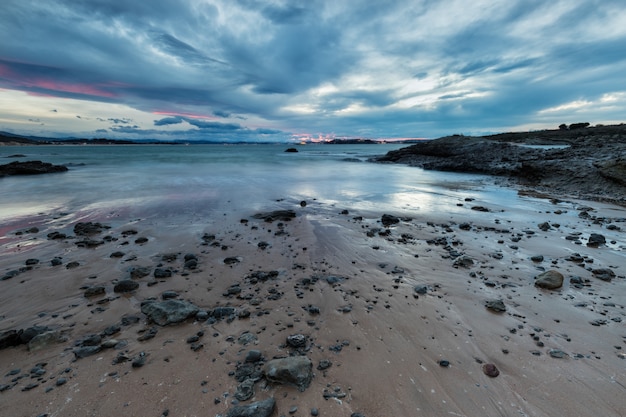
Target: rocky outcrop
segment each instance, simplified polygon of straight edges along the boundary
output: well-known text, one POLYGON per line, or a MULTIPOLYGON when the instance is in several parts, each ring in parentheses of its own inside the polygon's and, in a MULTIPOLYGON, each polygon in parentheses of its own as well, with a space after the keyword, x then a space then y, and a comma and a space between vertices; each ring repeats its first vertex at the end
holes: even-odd
POLYGON ((605 201, 626 205, 626 161, 622 156, 626 150, 626 125, 568 130, 510 133, 479 137, 469 137, 458 135, 420 142, 411 146, 390 152, 373 160, 375 162, 400 163, 432 170, 485 174, 506 177, 527 189, 541 193, 565 195, 588 200, 605 201), (547 145, 540 148, 534 145, 547 145))
POLYGON ((40 174, 64 172, 69 170, 66 166, 58 165, 53 165, 53 164, 40 161, 28 161, 22 162, 16 161, 8 164, 0 165, 0 177, 15 175, 36 175, 40 174))

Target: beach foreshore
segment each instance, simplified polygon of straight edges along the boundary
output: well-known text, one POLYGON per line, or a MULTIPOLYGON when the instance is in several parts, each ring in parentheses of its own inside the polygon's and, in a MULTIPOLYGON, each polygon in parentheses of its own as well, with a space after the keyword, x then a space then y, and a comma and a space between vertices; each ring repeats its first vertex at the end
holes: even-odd
POLYGON ((129 218, 119 215, 60 214, 27 218, 3 226, 0 259, 0 347, 0 416, 99 416, 108 415, 175 416, 254 415, 236 408, 273 398, 276 406, 271 416, 382 416, 386 415, 523 416, 622 416, 626 414, 626 272, 626 208, 597 202, 537 200, 535 212, 486 204, 467 196, 453 215, 403 212, 352 212, 349 207, 327 206, 309 199, 306 204, 290 201, 268 202, 265 216, 241 212, 200 220, 186 216, 129 218), (304 356, 312 362, 302 378, 278 378, 267 369, 273 358, 304 356), (185 308, 170 325, 150 313, 148 306, 175 299, 185 308), (549 289, 536 286, 537 277, 547 271, 558 271, 564 278, 561 288, 549 289), (280 218, 266 218, 276 210, 286 210, 280 218))

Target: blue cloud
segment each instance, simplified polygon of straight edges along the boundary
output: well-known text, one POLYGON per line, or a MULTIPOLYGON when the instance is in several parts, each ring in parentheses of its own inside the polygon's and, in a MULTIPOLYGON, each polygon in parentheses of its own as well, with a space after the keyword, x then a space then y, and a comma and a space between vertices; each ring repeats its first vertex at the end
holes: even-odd
MULTIPOLYGON (((118 127, 109 129, 109 134, 168 135, 180 126, 179 135, 192 138, 201 132, 248 139, 257 135, 288 136, 288 132, 335 133, 341 136, 436 136, 458 131, 471 132, 507 130, 535 125, 553 127, 587 110, 595 124, 621 120, 626 112, 625 11, 621 0, 554 2, 539 0, 513 0, 505 2, 469 2, 460 9, 454 0, 377 2, 367 0, 275 2, 216 0, 209 3, 191 1, 57 0, 51 3, 4 0, 0 17, 0 38, 12 40, 0 43, 0 94, 16 91, 60 101, 45 101, 45 108, 59 108, 54 118, 63 118, 61 99, 78 99, 100 109, 91 113, 81 110, 82 120, 65 121, 68 129, 83 132, 89 121, 107 121, 118 127), (206 114, 238 123, 225 123, 181 116, 165 117, 151 122, 155 114, 206 114), (130 120, 108 106, 114 105, 145 113, 130 120), (589 102, 585 109, 567 110, 570 102, 589 102), (610 107, 595 105, 608 97, 612 99, 610 107), (565 109, 554 112, 544 111, 553 108, 565 109)), ((0 109, 1 129, 23 129, 12 109, 0 109)))

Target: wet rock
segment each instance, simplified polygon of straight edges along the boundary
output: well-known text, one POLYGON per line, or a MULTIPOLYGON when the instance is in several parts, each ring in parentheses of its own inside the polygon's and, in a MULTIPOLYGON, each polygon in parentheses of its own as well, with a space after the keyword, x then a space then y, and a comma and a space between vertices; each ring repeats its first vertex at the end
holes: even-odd
POLYGON ((531 257, 531 261, 539 263, 539 262, 543 262, 544 258, 544 256, 542 255, 535 255, 531 257))
POLYGON ((462 267, 467 268, 471 267, 474 263, 473 259, 468 256, 464 255, 461 255, 455 259, 453 265, 456 267, 462 267))
POLYGON ((9 347, 17 346, 21 344, 20 337, 22 330, 17 330, 11 329, 13 330, 8 330, 0 333, 0 349, 5 349, 9 347))
POLYGON ((73 352, 77 360, 78 359, 84 358, 90 356, 91 356, 100 352, 102 348, 98 345, 99 346, 82 346, 74 349, 73 352))
POLYGON ((236 313, 236 308, 232 307, 216 307, 210 312, 210 316, 216 319, 216 320, 220 320, 226 318, 234 317, 236 313))
POLYGON ((28 350, 32 352, 43 349, 53 344, 58 343, 62 340, 60 332, 57 330, 51 330, 38 334, 31 339, 28 343, 28 350))
POLYGON ((556 349, 550 349, 549 352, 548 352, 551 357, 556 358, 560 358, 558 359, 564 358, 569 355, 564 352, 560 350, 556 349))
POLYGON ((235 397, 240 401, 246 401, 254 396, 254 389, 255 379, 246 379, 238 385, 235 393, 235 397))
POLYGON ((486 308, 495 312, 504 312, 506 311, 506 307, 503 301, 501 300, 488 300, 484 303, 486 308))
POLYGON ((224 417, 270 417, 274 411, 275 405, 275 401, 272 397, 262 401, 252 403, 248 405, 243 406, 241 405, 237 405, 228 410, 224 417))
POLYGON ((604 281, 610 282, 616 275, 614 271, 608 268, 598 268, 592 270, 592 274, 597 278, 604 281))
POLYGON ((587 246, 590 247, 597 247, 601 245, 605 245, 606 244, 606 240, 604 236, 600 234, 595 233, 591 233, 591 234, 588 240, 587 246))
POLYGON ((389 227, 400 222, 399 218, 395 216, 387 214, 383 214, 381 218, 381 223, 382 223, 384 227, 389 227))
POLYGON ((450 366, 450 362, 447 360, 439 360, 438 363, 441 367, 448 367, 450 366))
POLYGON ((130 275, 131 279, 139 279, 147 276, 150 275, 151 270, 152 269, 148 267, 136 266, 132 266, 129 270, 130 275))
POLYGON ((313 376, 312 369, 312 362, 307 356, 294 356, 289 358, 275 359, 270 361, 265 364, 263 371, 267 380, 274 383, 293 385, 297 387, 300 391, 304 391, 309 386, 313 376))
POLYGON ((110 226, 104 225, 100 223, 94 222, 78 222, 74 227, 74 233, 78 236, 89 236, 103 232, 105 230, 110 229, 110 226))
POLYGON ((85 290, 84 295, 87 298, 105 294, 106 290, 104 286, 100 285, 96 285, 88 288, 85 290))
POLYGON ((247 354, 245 360, 245 362, 252 362, 252 363, 260 361, 262 359, 262 355, 261 351, 257 350, 250 350, 247 354))
POLYGON ((0 165, 0 177, 14 175, 36 175, 40 174, 64 172, 69 170, 66 166, 58 165, 53 165, 53 164, 40 161, 15 161, 8 164, 0 165))
POLYGON ((482 369, 484 374, 488 376, 493 378, 497 377, 500 373, 496 365, 492 364, 483 364, 482 369))
POLYGON ((548 222, 544 222, 540 224, 539 223, 538 228, 543 231, 547 231, 551 229, 551 226, 548 222))
POLYGON ((154 278, 158 279, 162 279, 171 277, 172 275, 172 270, 168 268, 156 268, 154 272, 154 278))
POLYGON ((262 213, 258 213, 251 217, 256 219, 260 219, 268 222, 272 222, 277 220, 280 221, 289 221, 296 217, 295 211, 291 210, 278 210, 269 212, 262 213))
POLYGON ((141 311, 150 319, 158 325, 163 326, 181 322, 193 316, 198 312, 199 308, 193 304, 183 300, 169 299, 171 300, 160 301, 150 300, 142 302, 141 307, 141 311))
POLYGON ((223 262, 227 265, 231 265, 236 264, 240 262, 240 259, 237 257, 226 257, 223 262))
POLYGON ((563 284, 564 279, 563 275, 559 272, 555 270, 550 270, 543 273, 539 274, 536 278, 534 285, 541 288, 548 289, 556 289, 560 288, 563 284))
POLYGON ((416 293, 420 295, 423 295, 427 294, 428 290, 428 286, 426 285, 418 285, 414 287, 415 294, 416 293))
POLYGON ((139 288, 139 283, 130 279, 126 279, 118 282, 114 287, 114 292, 119 293, 124 293, 131 292, 139 288))
POLYGON ((307 339, 305 335, 301 334, 294 334, 296 335, 292 335, 288 336, 286 341, 288 346, 294 348, 298 348, 305 347, 307 339))

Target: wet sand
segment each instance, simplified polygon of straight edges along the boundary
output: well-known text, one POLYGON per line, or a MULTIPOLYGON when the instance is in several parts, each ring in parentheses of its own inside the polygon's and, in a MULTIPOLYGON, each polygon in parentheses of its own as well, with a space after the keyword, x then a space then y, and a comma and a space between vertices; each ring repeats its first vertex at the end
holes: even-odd
POLYGON ((271 397, 277 401, 273 416, 308 416, 315 407, 321 416, 383 415, 464 416, 626 416, 626 279, 626 208, 587 202, 538 203, 534 212, 485 204, 479 201, 460 201, 455 214, 353 212, 313 201, 304 207, 293 201, 268 202, 266 210, 289 209, 296 211, 294 220, 267 222, 253 218, 255 212, 203 219, 183 214, 166 218, 127 219, 123 214, 84 213, 30 218, 3 227, 0 276, 23 267, 28 259, 40 260, 29 269, 0 282, 0 332, 40 325, 59 332, 60 340, 31 351, 25 344, 0 350, 0 416, 100 416, 121 414, 143 416, 200 416, 226 414, 233 404, 245 405, 271 397), (309 387, 302 392, 292 386, 269 383, 263 378, 254 384, 254 396, 248 401, 235 400, 237 367, 252 349, 261 351, 264 361, 297 353, 285 343, 288 335, 306 335, 306 346, 297 351, 312 359, 314 376, 309 387), (213 322, 191 318, 179 324, 158 327, 141 312, 141 302, 150 297, 160 298, 167 290, 205 310, 227 305, 251 314, 213 322), (120 330, 102 338, 102 343, 114 339, 120 343, 78 360, 73 351, 89 335, 100 334, 115 324, 120 330), (72 228, 79 221, 95 221, 111 227, 90 237, 105 242, 93 248, 79 247, 72 228), (554 268, 566 277, 562 289, 546 290, 534 286, 535 276, 554 268), (115 293, 115 282, 129 278, 131 267, 146 267, 151 274, 135 280, 140 286, 130 293, 115 293), (278 271, 266 282, 249 279, 254 271, 278 271), (617 275, 610 281, 599 280, 592 269, 610 269, 617 275), (487 300, 502 300, 507 311, 497 313, 485 307, 487 300), (591 233, 602 234, 607 242, 596 247, 587 246, 591 233), (104 285, 105 293, 85 298, 85 288, 104 285), (184 268, 185 253, 197 256, 197 268, 184 268), (483 373, 484 364, 494 364, 500 372, 496 378, 483 373), (380 222, 383 214, 397 216, 399 222, 386 227, 380 222), (154 278, 157 267, 173 270, 170 278, 154 278), (137 340, 154 326, 159 332, 146 342, 137 340), (70 237, 51 240, 46 236, 56 230, 70 237), (201 332, 194 351, 187 339, 201 332), (144 357, 145 365, 133 368, 131 361, 144 357), (316 369, 322 360, 333 364, 325 370, 316 369), (61 257, 61 265, 49 264, 54 257, 61 257), (123 316, 139 318, 122 323, 123 316), (121 355, 129 360, 113 364, 121 355), (542 254, 541 262, 530 258, 542 254), (80 265, 68 269, 70 261, 80 265))

